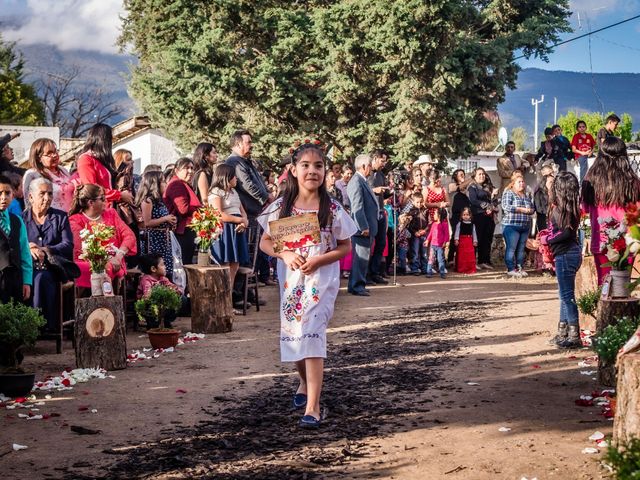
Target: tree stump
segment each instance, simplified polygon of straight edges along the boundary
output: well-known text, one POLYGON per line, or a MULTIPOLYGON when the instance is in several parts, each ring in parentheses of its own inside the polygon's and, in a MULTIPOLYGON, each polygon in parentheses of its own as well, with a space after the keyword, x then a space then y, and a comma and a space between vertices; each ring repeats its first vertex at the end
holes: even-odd
MULTIPOLYGON (((595 267, 594 256, 585 256, 581 266, 576 275, 575 290, 576 299, 580 297, 584 294, 597 288, 597 275, 595 267)), ((593 331, 596 329, 595 319, 590 315, 586 315, 580 312, 579 313, 579 319, 581 327, 593 331)))
POLYGON ((123 304, 123 298, 119 296, 98 296, 100 297, 81 298, 76 300, 75 317, 76 365, 80 368, 103 368, 109 371, 122 369, 126 368, 127 361, 126 331, 123 304))
POLYGON ((640 303, 639 299, 633 298, 617 298, 613 299, 600 299, 597 315, 596 328, 596 333, 600 333, 605 328, 609 325, 613 325, 617 324, 617 320, 623 316, 634 317, 640 313, 640 303))
MULTIPOLYGON (((617 324, 618 320, 625 316, 632 317, 637 316, 640 312, 640 304, 638 299, 632 298, 623 298, 619 299, 601 299, 598 308, 596 326, 596 333, 601 333, 607 326, 617 324)), ((602 385, 615 387, 616 383, 616 367, 614 362, 607 362, 599 358, 598 361, 598 372, 597 376, 598 380, 602 385)))
POLYGON ((231 290, 229 268, 222 266, 208 266, 187 265, 183 266, 187 273, 189 289, 191 296, 191 330, 195 333, 223 333, 231 331, 234 317, 231 299, 231 290))
POLYGON ((640 437, 640 352, 633 352, 623 355, 620 359, 618 365, 618 371, 617 394, 613 432, 613 438, 615 442, 625 442, 629 440, 633 437, 640 437))

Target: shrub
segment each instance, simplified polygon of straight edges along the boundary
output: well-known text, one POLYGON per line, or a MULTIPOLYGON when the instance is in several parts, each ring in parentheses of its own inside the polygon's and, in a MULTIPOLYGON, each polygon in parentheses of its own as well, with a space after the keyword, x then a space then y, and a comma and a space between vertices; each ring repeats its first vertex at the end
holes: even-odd
POLYGON ((597 289, 588 291, 586 292, 575 301, 581 313, 594 317, 598 306, 599 300, 601 296, 601 288, 598 287, 597 289))
POLYGON ((135 304, 135 310, 141 320, 147 317, 151 317, 157 320, 160 325, 164 329, 165 312, 172 311, 179 312, 181 305, 181 299, 180 295, 170 288, 158 285, 152 288, 149 296, 138 300, 135 304))
POLYGON ((0 304, 0 364, 6 367, 15 368, 19 365, 20 361, 18 353, 21 347, 34 344, 39 334, 39 329, 46 324, 46 320, 42 316, 39 310, 11 301, 10 303, 0 304))
POLYGON ((626 317, 619 319, 617 325, 609 325, 599 334, 593 340, 593 346, 600 359, 604 361, 613 362, 616 358, 618 352, 635 332, 640 322, 640 317, 631 318, 626 317))
POLYGON ((635 480, 640 479, 640 439, 634 438, 624 444, 615 446, 611 444, 608 448, 604 458, 605 462, 611 467, 617 480, 635 480))

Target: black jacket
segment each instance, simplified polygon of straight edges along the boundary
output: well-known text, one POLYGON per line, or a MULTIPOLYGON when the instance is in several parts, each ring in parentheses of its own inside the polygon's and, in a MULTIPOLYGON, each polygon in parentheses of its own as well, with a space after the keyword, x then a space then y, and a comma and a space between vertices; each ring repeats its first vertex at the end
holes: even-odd
POLYGON ((225 162, 228 165, 234 167, 237 180, 237 184, 236 188, 242 204, 249 218, 254 219, 259 215, 267 202, 269 193, 263 178, 259 173, 251 161, 233 153, 225 162))

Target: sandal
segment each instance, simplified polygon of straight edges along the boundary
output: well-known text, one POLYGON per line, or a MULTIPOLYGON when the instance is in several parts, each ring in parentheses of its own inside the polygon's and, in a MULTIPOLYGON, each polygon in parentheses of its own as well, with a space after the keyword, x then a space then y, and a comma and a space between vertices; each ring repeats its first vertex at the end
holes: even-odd
POLYGON ((309 429, 317 429, 320 427, 321 421, 320 419, 316 419, 314 416, 310 415, 305 415, 300 419, 299 424, 300 428, 309 429))

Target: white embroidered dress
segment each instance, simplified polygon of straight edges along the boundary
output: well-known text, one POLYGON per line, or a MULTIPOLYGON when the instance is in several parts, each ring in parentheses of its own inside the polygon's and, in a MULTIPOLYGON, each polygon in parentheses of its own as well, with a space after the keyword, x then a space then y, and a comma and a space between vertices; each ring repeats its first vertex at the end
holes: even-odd
MULTIPOLYGON (((312 357, 326 358, 326 329, 333 315, 335 302, 340 286, 340 269, 338 261, 318 268, 312 275, 305 275, 299 270, 288 269, 282 260, 278 259, 277 268, 280 291, 280 313, 281 327, 280 336, 281 358, 282 362, 293 362, 312 357)), ((332 199, 331 211, 332 215, 331 227, 321 229, 321 241, 319 245, 309 247, 297 248, 296 252, 308 258, 320 255, 336 248, 338 240, 349 239, 357 230, 356 225, 340 204, 332 199)), ((282 202, 279 198, 257 219, 264 230, 269 233, 268 222, 277 220, 282 202)), ((303 210, 293 207, 292 216, 308 213, 318 213, 314 210, 303 210)))

